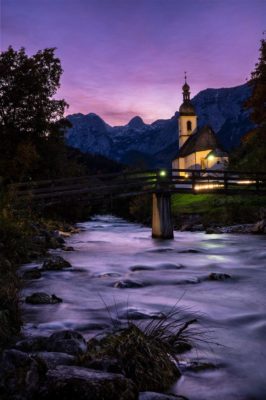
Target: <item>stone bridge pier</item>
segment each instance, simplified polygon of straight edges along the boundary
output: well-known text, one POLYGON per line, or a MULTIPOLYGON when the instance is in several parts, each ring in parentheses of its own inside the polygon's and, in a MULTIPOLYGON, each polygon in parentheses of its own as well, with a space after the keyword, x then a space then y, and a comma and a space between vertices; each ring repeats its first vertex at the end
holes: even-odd
POLYGON ((171 209, 171 195, 169 192, 165 192, 161 192, 153 193, 152 202, 152 238, 171 239, 174 237, 173 232, 173 227, 171 209))

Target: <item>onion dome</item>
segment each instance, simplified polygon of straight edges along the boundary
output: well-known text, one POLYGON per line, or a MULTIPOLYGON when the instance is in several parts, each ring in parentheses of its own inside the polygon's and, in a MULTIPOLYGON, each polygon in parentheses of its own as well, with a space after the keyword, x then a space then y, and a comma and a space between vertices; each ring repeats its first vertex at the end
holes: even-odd
POLYGON ((179 111, 179 115, 188 116, 192 116, 196 115, 195 109, 193 105, 190 100, 187 100, 180 106, 179 111))

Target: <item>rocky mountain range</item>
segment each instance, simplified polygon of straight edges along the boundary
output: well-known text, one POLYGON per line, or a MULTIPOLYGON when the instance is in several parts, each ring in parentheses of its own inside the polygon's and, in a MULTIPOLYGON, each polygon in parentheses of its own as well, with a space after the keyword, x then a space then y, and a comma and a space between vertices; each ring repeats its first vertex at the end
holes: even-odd
MULTIPOLYGON (((171 119, 158 120, 150 124, 145 124, 141 118, 137 116, 130 120, 126 126, 110 126, 101 118, 97 115, 92 113, 85 115, 80 113, 67 116, 73 127, 67 130, 65 138, 67 144, 86 153, 100 154, 117 161, 127 164, 145 167, 154 167, 169 166, 178 150, 178 111, 171 119)), ((198 116, 198 126, 208 125, 212 126, 225 150, 229 151, 239 145, 241 137, 253 127, 249 117, 249 112, 242 107, 244 102, 250 95, 252 89, 246 84, 233 88, 207 89, 198 93, 192 100, 198 116)))

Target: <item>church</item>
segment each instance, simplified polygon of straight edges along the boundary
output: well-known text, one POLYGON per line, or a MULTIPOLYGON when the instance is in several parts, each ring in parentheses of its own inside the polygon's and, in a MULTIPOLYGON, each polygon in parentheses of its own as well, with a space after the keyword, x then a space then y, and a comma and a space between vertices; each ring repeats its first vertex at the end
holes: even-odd
MULTIPOLYGON (((179 149, 176 157, 172 162, 172 169, 206 169, 219 170, 224 169, 228 162, 228 154, 223 151, 214 132, 210 126, 204 126, 198 129, 197 122, 197 117, 195 109, 190 99, 190 87, 187 82, 185 77, 185 83, 183 86, 183 102, 179 109, 179 119, 178 123, 179 127, 179 149)), ((185 172, 181 172, 178 174, 185 176, 185 172)))

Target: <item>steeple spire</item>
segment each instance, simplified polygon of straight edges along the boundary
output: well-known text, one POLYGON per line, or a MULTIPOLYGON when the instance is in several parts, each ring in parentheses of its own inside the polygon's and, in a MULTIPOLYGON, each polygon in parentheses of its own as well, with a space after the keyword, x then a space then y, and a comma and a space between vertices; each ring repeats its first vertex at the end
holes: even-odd
POLYGON ((183 101, 186 102, 190 101, 190 88, 188 84, 187 83, 187 73, 185 70, 184 74, 185 74, 184 78, 185 76, 185 82, 182 88, 183 90, 183 101))

